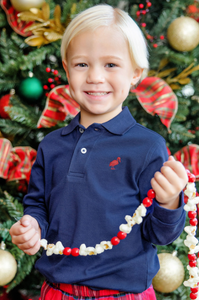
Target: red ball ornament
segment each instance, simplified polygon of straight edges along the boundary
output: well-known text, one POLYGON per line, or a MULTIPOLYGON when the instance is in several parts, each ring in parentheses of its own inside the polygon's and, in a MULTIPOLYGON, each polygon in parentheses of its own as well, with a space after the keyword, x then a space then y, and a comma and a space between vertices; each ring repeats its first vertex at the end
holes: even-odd
POLYGON ((58 70, 54 70, 53 73, 55 75, 57 75, 59 73, 58 70))
POLYGON ((71 248, 67 247, 63 250, 63 254, 67 256, 71 254, 71 248))
POLYGON ((51 71, 51 70, 48 66, 46 69, 47 74, 48 73, 52 72, 51 71))
POLYGON ((147 2, 147 7, 151 7, 152 5, 152 3, 151 2, 147 2))
POLYGON ((127 233, 120 231, 119 231, 117 235, 117 237, 121 240, 125 239, 127 235, 127 233))
POLYGON ((10 119, 9 114, 5 111, 5 107, 11 107, 11 105, 9 103, 11 95, 9 94, 8 94, 4 96, 0 99, 0 117, 4 119, 10 119))
POLYGON ((147 197, 145 198, 144 198, 142 202, 145 207, 150 207, 152 205, 153 201, 151 198, 147 197))
POLYGON ((114 246, 118 245, 120 243, 120 239, 117 237, 113 237, 111 240, 111 244, 114 246))
POLYGON ((156 44, 153 44, 153 47, 156 48, 158 47, 158 44, 154 43, 156 44))
POLYGON ((142 10, 141 13, 144 15, 147 13, 146 10, 142 10))
POLYGON ((140 11, 137 11, 136 14, 139 18, 140 15, 140 11))
POLYGON ((146 27, 146 23, 141 23, 142 28, 143 27, 146 27))
POLYGON ((164 40, 165 36, 164 38, 164 35, 161 35, 160 38, 162 40, 164 40))
POLYGON ((141 4, 139 4, 139 8, 142 9, 144 8, 144 6, 141 2, 141 4))
POLYGON ((73 248, 71 251, 71 255, 75 257, 79 256, 79 249, 77 248, 73 248))
POLYGON ((50 88, 46 85, 44 85, 43 88, 44 90, 48 90, 50 88))
POLYGON ((54 79, 52 78, 48 78, 48 82, 50 83, 54 82, 54 79))

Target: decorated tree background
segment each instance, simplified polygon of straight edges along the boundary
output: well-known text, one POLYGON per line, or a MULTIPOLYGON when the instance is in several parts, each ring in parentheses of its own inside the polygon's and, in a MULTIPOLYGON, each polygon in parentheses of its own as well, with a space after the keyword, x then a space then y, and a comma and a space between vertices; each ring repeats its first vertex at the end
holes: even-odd
MULTIPOLYGON (((65 28, 71 19, 79 12, 98 3, 105 3, 125 9, 139 24, 148 43, 150 66, 148 76, 138 86, 131 89, 129 96, 125 102, 137 122, 159 133, 166 139, 168 151, 199 179, 199 45, 199 2, 193 0, 141 1, 95 0, 83 1, 39 0, 35 1, 1 0, 0 15, 0 180, 0 240, 2 249, 0 253, 0 261, 11 261, 12 271, 7 278, 1 276, 0 268, 0 285, 2 297, 12 297, 13 291, 21 297, 29 299, 30 295, 39 294, 40 289, 43 279, 34 269, 34 262, 41 255, 30 256, 26 255, 10 242, 9 228, 23 215, 22 199, 26 193, 32 165, 35 159, 39 143, 49 132, 68 124, 79 110, 78 105, 70 96, 67 80, 61 63, 60 50, 61 39, 65 28), (11 256, 5 260, 4 242, 11 256), (15 260, 18 264, 15 270, 15 260)), ((187 248, 184 244, 185 232, 171 245, 158 247, 159 253, 168 254, 164 256, 167 265, 174 260, 172 254, 175 250, 177 262, 175 271, 182 275, 182 263, 186 278, 189 274, 186 267, 188 263, 187 248)), ((190 291, 182 283, 181 278, 177 284, 175 290, 171 291, 171 283, 177 275, 174 271, 170 270, 166 290, 162 290, 161 279, 156 291, 157 299, 188 299, 190 291)), ((195 185, 199 188, 197 180, 195 185)))

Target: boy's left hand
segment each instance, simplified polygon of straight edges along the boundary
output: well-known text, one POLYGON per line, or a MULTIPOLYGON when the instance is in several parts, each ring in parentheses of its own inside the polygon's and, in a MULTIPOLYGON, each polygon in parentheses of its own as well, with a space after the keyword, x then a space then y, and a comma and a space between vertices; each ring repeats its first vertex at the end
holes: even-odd
POLYGON ((177 161, 171 156, 170 156, 167 162, 164 163, 163 166, 160 171, 155 173, 154 178, 152 178, 151 183, 152 187, 156 194, 156 199, 160 205, 166 208, 171 209, 175 209, 179 207, 179 195, 186 185, 188 181, 188 177, 185 169, 181 162, 177 161))

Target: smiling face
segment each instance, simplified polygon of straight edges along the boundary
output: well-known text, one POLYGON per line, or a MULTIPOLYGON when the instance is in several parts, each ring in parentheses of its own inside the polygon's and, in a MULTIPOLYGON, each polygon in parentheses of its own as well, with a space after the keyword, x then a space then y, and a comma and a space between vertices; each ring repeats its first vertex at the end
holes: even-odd
POLYGON ((100 27, 94 31, 87 31, 78 35, 72 39, 68 48, 66 61, 63 61, 63 65, 68 79, 71 95, 80 105, 81 115, 80 123, 86 127, 93 123, 102 123, 111 119, 121 112, 122 108, 122 104, 128 95, 131 85, 135 85, 139 80, 142 74, 142 70, 133 66, 130 57, 127 43, 121 32, 112 26, 107 27, 100 27))

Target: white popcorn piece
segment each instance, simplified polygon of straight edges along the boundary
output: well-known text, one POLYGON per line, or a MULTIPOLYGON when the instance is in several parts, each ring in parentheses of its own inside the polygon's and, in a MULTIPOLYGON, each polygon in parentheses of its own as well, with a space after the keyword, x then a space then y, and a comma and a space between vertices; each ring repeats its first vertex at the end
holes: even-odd
POLYGON ((48 246, 47 244, 47 249, 46 254, 47 256, 51 256, 53 254, 55 246, 54 244, 49 244, 48 246))
POLYGON ((190 277, 193 278, 199 278, 198 272, 198 268, 196 267, 190 267, 188 264, 187 268, 189 272, 190 277))
POLYGON ((121 231, 127 233, 127 234, 131 232, 132 228, 129 224, 121 224, 119 228, 120 230, 121 231))
POLYGON ((98 255, 99 254, 101 253, 104 252, 104 249, 100 244, 96 244, 95 249, 98 255))
POLYGON ((184 243, 190 250, 194 249, 198 242, 197 238, 196 238, 193 236, 187 235, 185 241, 184 239, 184 243))
POLYGON ((47 240, 46 239, 42 239, 40 242, 40 246, 44 248, 46 251, 47 247, 47 240))
POLYGON ((137 223, 132 219, 134 218, 128 215, 127 216, 126 214, 125 219, 129 226, 131 226, 131 227, 135 225, 137 223))
POLYGON ((110 241, 103 241, 99 244, 103 247, 104 250, 112 249, 113 247, 113 246, 110 241))
POLYGON ((144 217, 145 216, 146 216, 147 211, 146 207, 142 204, 137 208, 136 212, 138 212, 140 216, 144 217))
POLYGON ((97 255, 97 252, 95 248, 93 247, 88 247, 87 249, 88 255, 97 255))
POLYGON ((83 256, 87 256, 88 255, 86 245, 85 244, 81 244, 80 247, 79 255, 83 256))
POLYGON ((199 280, 199 276, 198 278, 190 278, 187 280, 183 282, 184 286, 194 288, 192 287, 196 287, 199 280))
POLYGON ((184 229, 185 232, 189 235, 193 235, 193 237, 196 233, 196 228, 198 227, 194 226, 186 226, 184 229))
POLYGON ((187 211, 196 211, 197 208, 196 205, 197 204, 199 203, 199 197, 196 197, 191 200, 189 199, 187 203, 186 205, 185 203, 184 210, 187 211))
POLYGON ((59 240, 56 244, 54 250, 53 248, 53 253, 56 254, 63 254, 64 247, 63 246, 61 242, 59 240))
POLYGON ((186 190, 184 191, 185 195, 186 195, 190 198, 194 198, 196 194, 195 182, 194 184, 194 182, 192 183, 188 183, 186 187, 186 190))

